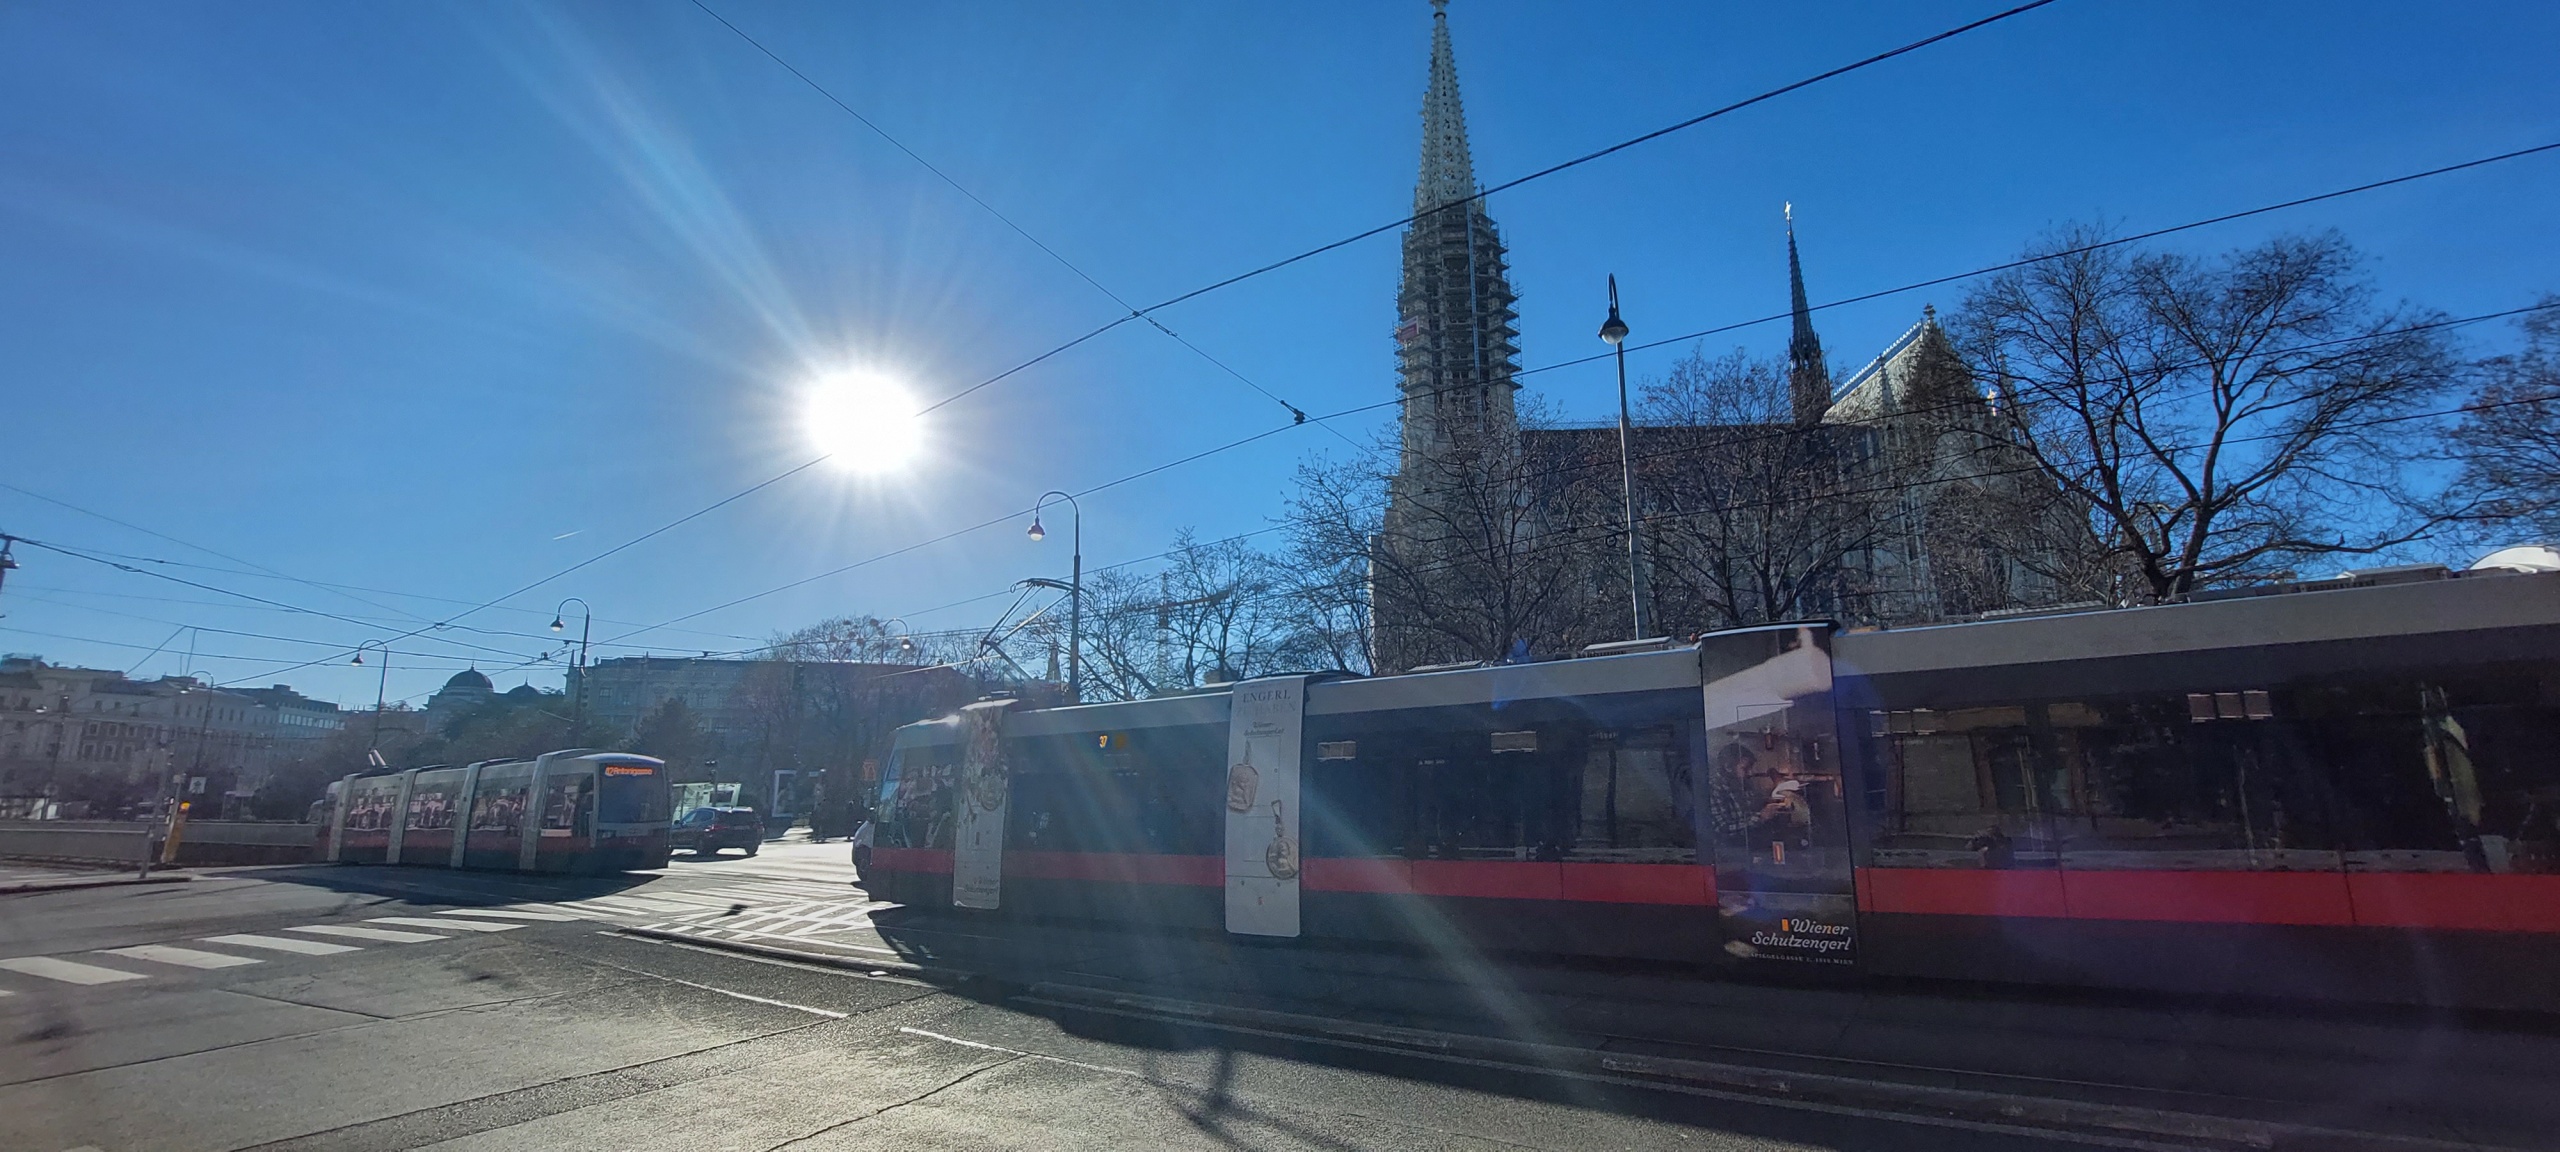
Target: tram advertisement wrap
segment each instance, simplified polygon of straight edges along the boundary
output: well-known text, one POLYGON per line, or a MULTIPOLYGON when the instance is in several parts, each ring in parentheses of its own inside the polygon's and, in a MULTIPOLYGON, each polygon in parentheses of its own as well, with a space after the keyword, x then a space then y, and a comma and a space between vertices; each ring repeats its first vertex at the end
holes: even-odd
POLYGON ((1706 637, 1700 647, 1712 826, 1710 830, 1724 949, 1739 960, 1852 965, 1856 954, 1856 911, 1844 789, 1831 702, 1832 678, 1827 624, 1780 626, 1706 637))
POLYGON ((1009 768, 1004 757, 999 724, 1011 701, 991 701, 968 705, 962 712, 964 746, 958 790, 959 802, 954 834, 952 901, 958 907, 992 910, 1000 907, 1002 862, 1010 789, 1009 768))
POLYGON ((1300 936, 1300 761, 1306 677, 1290 676, 1246 681, 1232 689, 1226 792, 1225 923, 1230 933, 1285 937, 1300 936))

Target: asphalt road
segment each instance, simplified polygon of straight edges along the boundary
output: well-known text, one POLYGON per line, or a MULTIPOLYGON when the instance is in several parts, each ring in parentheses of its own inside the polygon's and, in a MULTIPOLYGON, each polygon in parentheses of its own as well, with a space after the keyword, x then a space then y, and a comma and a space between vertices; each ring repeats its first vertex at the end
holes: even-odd
POLYGON ((267 869, 204 876, 188 883, 0 896, 0 1150, 343 1149, 1313 1148, 2015 1149, 2072 1146, 2029 1134, 1844 1109, 1823 1110, 1115 1018, 1024 1010, 991 991, 761 959, 615 934, 618 928, 711 909, 750 910, 845 896, 842 875, 814 848, 801 860, 682 861, 663 875, 585 881, 379 868, 267 869))

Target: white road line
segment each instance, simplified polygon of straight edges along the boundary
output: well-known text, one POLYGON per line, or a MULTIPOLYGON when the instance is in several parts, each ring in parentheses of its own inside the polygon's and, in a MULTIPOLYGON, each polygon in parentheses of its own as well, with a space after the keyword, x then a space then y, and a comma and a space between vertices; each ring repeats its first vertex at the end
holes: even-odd
POLYGON ((600 897, 566 903, 568 907, 604 911, 619 915, 658 915, 700 911, 702 907, 692 904, 680 904, 627 897, 600 897))
POLYGON ((507 908, 464 908, 440 910, 436 915, 454 917, 479 917, 548 922, 578 922, 587 918, 564 912, 538 911, 511 907, 507 908))
POLYGON ((95 985, 147 978, 140 974, 50 957, 0 958, 0 968, 61 982, 82 985, 95 985))
POLYGON ((169 945, 143 945, 101 950, 101 953, 201 969, 217 969, 257 964, 264 962, 256 959, 169 945))
POLYGON ((798 1011, 831 1019, 844 1019, 848 1017, 847 1013, 785 1002, 654 973, 628 968, 623 969, 652 977, 657 979, 746 1001, 798 1011))
POLYGON ((450 937, 422 933, 341 925, 321 924, 290 927, 288 931, 394 943, 423 942, 444 940, 450 937))
POLYGON ((526 926, 522 923, 467 920, 458 917, 441 919, 422 917, 390 916, 368 918, 367 922, 442 930, 459 929, 480 932, 496 932, 519 929, 526 926))
POLYGON ((964 1047, 1007 1054, 1019 1057, 1061 1064, 1088 1070, 1134 1078, 1146 1078, 1143 1073, 1133 1070, 1092 1064, 1054 1056, 953 1037, 910 1027, 899 1027, 899 1032, 964 1047))
POLYGON ((328 955, 362 950, 357 946, 252 934, 233 934, 206 938, 205 942, 278 951, 306 955, 328 955))

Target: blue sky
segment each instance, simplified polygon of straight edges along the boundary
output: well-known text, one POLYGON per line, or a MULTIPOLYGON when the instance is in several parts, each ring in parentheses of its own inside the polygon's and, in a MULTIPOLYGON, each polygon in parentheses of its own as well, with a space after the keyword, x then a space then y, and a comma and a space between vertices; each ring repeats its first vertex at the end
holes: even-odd
MULTIPOLYGON (((0 7, 0 482, 222 553, 231 560, 0 487, 0 530, 82 549, 195 564, 134 566, 327 614, 297 613, 26 547, 0 601, 0 649, 148 675, 179 672, 191 624, 200 666, 227 680, 319 658, 275 679, 354 704, 375 688, 344 652, 535 580, 806 460, 795 390, 815 373, 852 366, 894 375, 925 398, 957 391, 1114 316, 1111 302, 683 0, 544 4, 90 4, 45 0, 0 7), (257 572, 370 589, 343 594, 257 572)), ((1813 296, 1839 297, 1997 261, 2057 222, 2100 218, 2138 230, 2560 139, 2560 5, 2225 4, 2064 2, 1494 198, 1512 250, 1528 367, 1588 355, 1611 271, 1639 340, 1762 315, 1785 304, 1779 203, 1795 201, 1813 296)), ((1150 302, 1403 214, 1410 202, 1430 9, 1412 3, 824 4, 712 0, 714 7, 1116 292, 1150 302)), ((892 477, 811 471, 462 623, 397 645, 390 694, 420 696, 467 661, 499 670, 553 646, 542 626, 563 595, 594 602, 600 639, 841 566, 1286 422, 1282 409, 1155 332, 1130 325, 936 412, 918 464, 892 477)), ((1610 5, 1458 0, 1451 15, 1479 177, 1496 181, 1994 11, 1998 4, 1610 5)), ((2464 316, 2560 292, 2560 153, 2179 237, 2212 252, 2292 229, 2339 227, 2366 252, 2383 294, 2464 316)), ((1390 398, 1397 245, 1389 234, 1167 311, 1164 322, 1294 405, 1324 413, 1390 398)), ((722 651, 831 613, 903 616, 916 631, 982 623, 1003 598, 929 610, 1066 568, 1063 531, 1036 546, 1011 522, 599 650, 722 651)), ((1312 425, 1085 499, 1088 566, 1153 554, 1182 526, 1219 536, 1272 524, 1298 461, 1346 450, 1312 425)), ((1824 313, 1835 364, 1852 368, 1954 287, 1824 313)), ((1599 364, 1537 374, 1531 387, 1568 416, 1599 417, 1614 396, 1599 364)), ((1775 353, 1781 327, 1719 338, 1775 353)), ((2494 325, 2465 333, 2482 350, 2511 339, 2494 325)), ((556 665, 498 675, 556 686, 556 665)), ((1377 412, 1340 424, 1356 440, 1381 426, 1377 412)), ((1652 375, 1678 352, 1635 358, 1652 375)))

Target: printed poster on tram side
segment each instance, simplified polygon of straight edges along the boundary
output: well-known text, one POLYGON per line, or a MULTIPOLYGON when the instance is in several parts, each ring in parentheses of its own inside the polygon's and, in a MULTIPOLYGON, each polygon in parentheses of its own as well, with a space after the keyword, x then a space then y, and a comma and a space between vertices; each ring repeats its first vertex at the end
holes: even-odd
POLYGON ((1832 709, 1832 675, 1827 624, 1780 626, 1706 637, 1701 643, 1711 847, 1725 951, 1738 960, 1823 964, 1854 964, 1857 927, 1844 778, 1832 709))
POLYGON ((992 910, 1000 908, 1002 860, 1010 792, 1009 769, 1003 753, 1000 722, 1011 701, 993 701, 971 704, 962 710, 963 749, 954 837, 952 900, 956 907, 992 910))
POLYGON ((1230 933, 1285 937, 1300 936, 1300 761, 1306 677, 1292 676, 1246 681, 1232 689, 1226 797, 1225 875, 1226 921, 1230 933))

